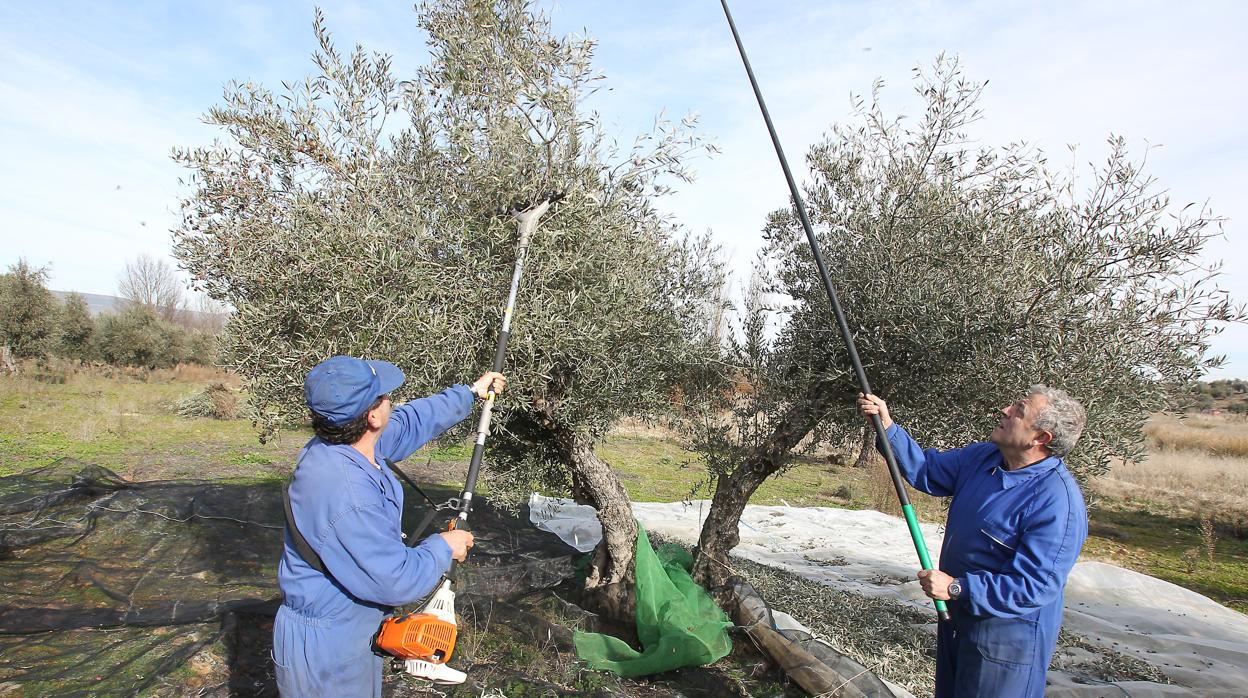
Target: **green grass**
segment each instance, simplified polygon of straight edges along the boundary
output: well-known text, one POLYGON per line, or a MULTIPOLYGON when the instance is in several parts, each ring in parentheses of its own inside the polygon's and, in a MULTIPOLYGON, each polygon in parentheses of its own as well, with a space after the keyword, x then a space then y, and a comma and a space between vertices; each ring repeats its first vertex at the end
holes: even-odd
POLYGON ((260 444, 251 423, 243 419, 224 421, 205 418, 186 419, 172 412, 172 403, 211 382, 222 380, 224 374, 211 375, 194 384, 179 380, 143 380, 132 377, 105 377, 91 371, 67 372, 64 384, 47 383, 24 375, 0 381, 0 475, 15 473, 69 457, 105 466, 125 476, 152 479, 167 477, 204 476, 204 465, 226 466, 223 476, 257 476, 289 462, 307 436, 307 431, 290 430, 267 444, 260 444))
POLYGON ((232 465, 242 466, 253 465, 270 465, 274 463, 275 459, 273 455, 254 452, 252 451, 246 451, 244 452, 236 452, 229 457, 226 462, 232 465))
MULTIPOLYGON (((873 508, 900 515, 895 493, 881 461, 872 469, 830 464, 823 457, 803 456, 796 459, 792 466, 766 479, 749 500, 751 504, 772 506, 787 505, 796 507, 827 506, 852 509, 873 508)), ((684 450, 673 440, 631 434, 609 436, 597 451, 616 471, 633 501, 678 501, 688 498, 710 498, 713 493, 707 486, 707 473, 702 460, 696 453, 684 450)), ((910 497, 921 519, 932 521, 943 521, 945 510, 941 500, 911 491, 910 497)))
POLYGON ((694 492, 695 487, 706 478, 705 469, 697 455, 684 450, 674 443, 656 438, 629 435, 608 437, 596 450, 599 456, 608 462, 618 474, 631 499, 635 501, 675 501, 692 496, 706 497, 705 489, 699 494, 694 492))
POLYGON ((1158 506, 1107 502, 1090 513, 1092 532, 1084 549, 1083 558, 1092 557, 1162 579, 1199 593, 1238 611, 1248 613, 1248 542, 1245 531, 1215 525, 1212 540, 1202 536, 1200 520, 1190 516, 1173 514, 1158 506))
MULTIPOLYGON (((627 435, 623 436, 609 436, 596 451, 619 475, 631 499, 635 501, 677 501, 687 498, 709 498, 713 492, 707 487, 707 474, 703 461, 696 453, 684 450, 675 442, 654 437, 627 435)), ((791 468, 766 480, 751 498, 751 503, 763 505, 821 506, 842 506, 853 502, 853 498, 839 500, 835 494, 846 481, 831 468, 812 458, 802 458, 791 468)))
POLYGON ((472 443, 465 441, 464 443, 454 444, 437 444, 425 447, 420 452, 426 460, 430 458, 434 461, 460 461, 467 462, 471 457, 473 449, 472 443))

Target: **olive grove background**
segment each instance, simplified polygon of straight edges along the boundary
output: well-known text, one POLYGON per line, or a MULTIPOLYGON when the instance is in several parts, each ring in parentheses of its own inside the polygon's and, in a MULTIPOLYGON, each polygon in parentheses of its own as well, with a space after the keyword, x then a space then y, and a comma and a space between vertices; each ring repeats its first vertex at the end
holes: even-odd
POLYGON ((182 363, 207 365, 215 362, 217 321, 225 312, 210 304, 201 304, 198 311, 187 307, 176 272, 168 263, 141 256, 127 264, 119 283, 122 301, 116 309, 94 317, 83 295, 70 292, 61 300, 47 287, 48 269, 33 266, 22 258, 0 276, 0 369, 7 373, 21 370, 16 360, 31 360, 44 367, 53 356, 81 365, 100 364, 146 368, 166 368, 182 363), (133 293, 136 288, 154 288, 157 280, 163 290, 160 295, 133 293))

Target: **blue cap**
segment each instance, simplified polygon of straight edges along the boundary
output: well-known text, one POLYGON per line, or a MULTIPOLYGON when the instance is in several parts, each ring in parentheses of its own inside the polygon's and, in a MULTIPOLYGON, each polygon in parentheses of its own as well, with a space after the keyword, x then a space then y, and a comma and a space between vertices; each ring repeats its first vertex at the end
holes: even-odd
POLYGON ((392 363, 378 360, 364 360, 354 357, 338 355, 321 362, 308 373, 304 386, 306 403, 313 412, 326 418, 334 425, 343 424, 362 415, 378 397, 399 387, 405 380, 404 373, 392 363))

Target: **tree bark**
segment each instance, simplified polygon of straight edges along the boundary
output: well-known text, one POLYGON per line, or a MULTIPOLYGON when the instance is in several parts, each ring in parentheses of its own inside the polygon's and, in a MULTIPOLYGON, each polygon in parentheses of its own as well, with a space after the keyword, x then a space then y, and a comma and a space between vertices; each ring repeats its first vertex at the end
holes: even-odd
POLYGON ((855 464, 855 468, 861 469, 869 466, 871 462, 875 449, 876 434, 873 425, 869 423, 864 425, 862 435, 860 449, 855 464))
POLYGON ((577 497, 596 508, 603 532, 603 538, 593 553, 585 586, 588 602, 596 612, 618 620, 633 621, 635 613, 634 572, 633 568, 638 527, 632 512, 629 498, 622 484, 610 466, 595 453, 593 440, 587 435, 560 425, 554 425, 551 432, 571 470, 573 491, 577 497))
POLYGON ((2 345, 0 348, 0 366, 6 374, 15 375, 20 371, 14 361, 12 352, 9 345, 2 345))
POLYGON ((728 562, 728 554, 739 542, 738 524, 748 500, 765 479, 776 472, 785 465, 788 453, 815 427, 829 399, 829 393, 813 388, 792 406, 777 423, 771 434, 731 473, 717 478, 710 510, 701 531, 695 557, 693 572, 694 579, 707 588, 723 587, 731 574, 728 562))
POLYGON ((740 542, 738 525, 748 499, 770 472, 774 471, 766 461, 758 459, 744 461, 734 472, 717 479, 710 509, 702 527, 695 555, 693 574, 696 581, 708 588, 724 586, 733 572, 728 565, 728 553, 740 542))

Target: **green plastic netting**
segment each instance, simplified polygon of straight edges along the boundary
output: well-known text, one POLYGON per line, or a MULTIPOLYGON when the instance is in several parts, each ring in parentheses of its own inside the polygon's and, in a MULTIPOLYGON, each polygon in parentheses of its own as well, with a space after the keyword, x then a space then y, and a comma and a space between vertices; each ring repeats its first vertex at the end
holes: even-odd
POLYGON ((733 646, 726 630, 733 624, 705 590, 694 582, 689 573, 693 560, 689 552, 677 546, 665 545, 656 553, 644 529, 639 525, 635 562, 637 611, 636 616, 637 634, 643 649, 640 653, 620 639, 606 634, 576 632, 573 639, 579 657, 592 668, 611 671, 625 677, 644 676, 688 666, 699 666, 715 662, 728 654, 733 646))

